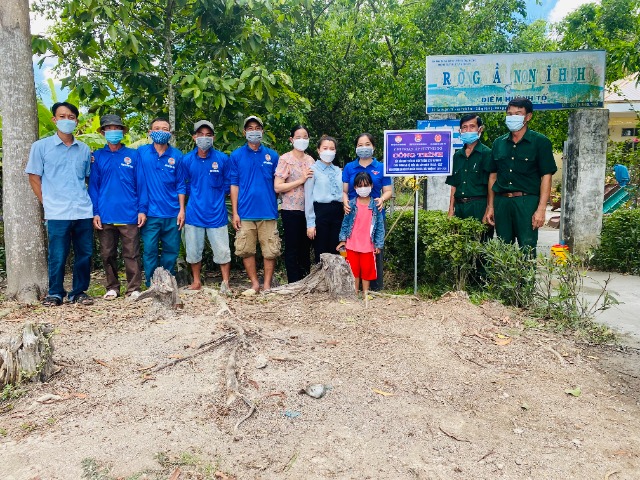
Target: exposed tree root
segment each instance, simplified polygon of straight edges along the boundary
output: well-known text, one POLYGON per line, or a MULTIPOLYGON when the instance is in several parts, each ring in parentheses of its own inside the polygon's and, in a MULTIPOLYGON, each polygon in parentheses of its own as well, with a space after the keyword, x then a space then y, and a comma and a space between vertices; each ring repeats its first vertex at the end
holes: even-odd
POLYGON ((342 256, 328 253, 322 253, 320 262, 312 267, 310 273, 306 277, 299 281, 277 287, 271 289, 270 292, 285 295, 294 295, 314 293, 329 293, 335 297, 347 297, 355 295, 355 287, 354 278, 351 269, 342 256))

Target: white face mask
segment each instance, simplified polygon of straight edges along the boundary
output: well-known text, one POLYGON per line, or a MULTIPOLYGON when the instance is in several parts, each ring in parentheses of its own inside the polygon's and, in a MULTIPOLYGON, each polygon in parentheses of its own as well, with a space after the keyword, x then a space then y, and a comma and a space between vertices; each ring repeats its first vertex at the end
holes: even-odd
POLYGON ((372 188, 371 186, 368 186, 364 187, 356 187, 355 190, 359 197, 367 197, 370 195, 372 188))
POLYGON ((333 150, 324 150, 319 153, 320 160, 326 163, 331 163, 334 159, 337 153, 333 150))
POLYGON ((293 142, 293 147, 297 150, 301 151, 305 151, 308 148, 309 144, 309 139, 295 139, 293 142))
POLYGON ((506 116, 505 123, 508 129, 512 132, 516 132, 520 130, 524 127, 525 115, 509 115, 511 116, 506 116))

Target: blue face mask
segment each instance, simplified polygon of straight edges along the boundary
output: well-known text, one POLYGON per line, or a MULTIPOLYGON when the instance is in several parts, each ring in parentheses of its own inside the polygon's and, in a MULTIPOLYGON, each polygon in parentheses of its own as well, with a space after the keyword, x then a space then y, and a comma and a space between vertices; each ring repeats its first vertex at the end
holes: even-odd
POLYGON ((462 132, 460 135, 461 141, 465 144, 471 144, 479 140, 480 136, 479 132, 462 132))
POLYGON ((524 123, 525 117, 524 115, 507 115, 505 121, 506 125, 508 129, 512 132, 516 132, 520 130, 524 127, 524 123))
POLYGON ((153 142, 160 145, 163 145, 168 143, 171 137, 171 133, 170 132, 158 130, 159 131, 151 131, 149 135, 153 142))
POLYGON ((114 145, 119 143, 122 141, 124 134, 123 130, 109 130, 104 132, 105 140, 106 138, 107 142, 114 145))
POLYGON ((363 146, 361 147, 357 147, 356 150, 356 155, 360 158, 370 158, 373 156, 374 148, 369 146, 363 146))
POLYGON ((263 132, 258 130, 253 130, 251 131, 246 131, 245 136, 249 144, 250 143, 255 144, 259 144, 261 141, 263 137, 263 132))
POLYGON ((61 132, 65 134, 72 134, 75 130, 77 126, 76 120, 60 119, 56 121, 56 123, 57 129, 61 132))

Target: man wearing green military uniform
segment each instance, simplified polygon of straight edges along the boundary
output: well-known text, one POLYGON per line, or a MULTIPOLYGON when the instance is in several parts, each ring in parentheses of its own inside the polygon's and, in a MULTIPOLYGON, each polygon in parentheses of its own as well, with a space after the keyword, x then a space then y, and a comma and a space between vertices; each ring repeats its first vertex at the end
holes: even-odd
MULTIPOLYGON (((449 211, 449 216, 455 216, 463 219, 468 218, 474 218, 482 222, 486 213, 487 203, 489 171, 492 150, 480 142, 483 126, 481 118, 475 114, 468 114, 461 117, 460 124, 461 139, 464 144, 463 148, 456 151, 453 158, 453 174, 446 179, 446 183, 452 186, 451 191, 449 211)), ((483 241, 493 237, 493 227, 491 226, 483 236, 483 241)))
POLYGON ((496 139, 493 145, 490 167, 488 206, 485 217, 487 222, 495 226, 497 236, 509 244, 517 240, 521 249, 525 249, 535 256, 538 237, 538 228, 544 225, 546 208, 551 188, 551 177, 557 170, 551 142, 547 137, 528 128, 528 124, 532 117, 533 106, 530 100, 522 97, 516 97, 509 102, 506 113, 506 124, 510 132, 496 139))

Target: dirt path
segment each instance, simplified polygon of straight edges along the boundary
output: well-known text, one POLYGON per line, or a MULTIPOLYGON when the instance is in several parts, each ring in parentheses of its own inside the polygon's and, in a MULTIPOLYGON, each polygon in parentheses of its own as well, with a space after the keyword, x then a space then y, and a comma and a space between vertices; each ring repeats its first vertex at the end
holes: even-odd
POLYGON ((67 306, 57 309, 18 308, 0 320, 0 334, 16 329, 26 320, 47 320, 57 327, 55 359, 62 369, 47 385, 30 385, 23 397, 0 405, 0 470, 2 479, 60 479, 157 478, 320 479, 410 478, 429 479, 640 479, 640 365, 638 351, 587 346, 550 332, 524 331, 515 313, 493 303, 478 307, 454 295, 434 303, 403 298, 375 298, 366 312, 359 301, 332 301, 320 295, 303 298, 266 297, 229 299, 229 306, 247 332, 247 347, 237 350, 240 389, 257 404, 257 411, 234 431, 235 423, 249 411, 240 399, 226 408, 225 369, 232 343, 150 375, 144 368, 195 353, 199 345, 229 331, 207 293, 185 296, 185 308, 176 315, 163 317, 148 303, 132 306, 120 299, 109 303, 100 300, 94 307, 67 306), (325 396, 317 400, 298 392, 310 382, 330 386, 325 396), (48 393, 63 398, 50 404, 37 402, 48 393), (580 396, 564 393, 579 386, 580 396))

